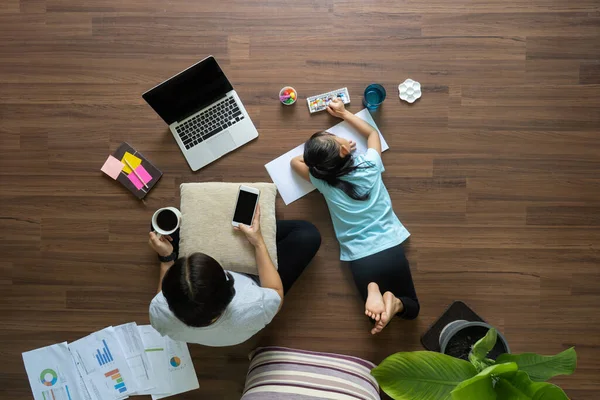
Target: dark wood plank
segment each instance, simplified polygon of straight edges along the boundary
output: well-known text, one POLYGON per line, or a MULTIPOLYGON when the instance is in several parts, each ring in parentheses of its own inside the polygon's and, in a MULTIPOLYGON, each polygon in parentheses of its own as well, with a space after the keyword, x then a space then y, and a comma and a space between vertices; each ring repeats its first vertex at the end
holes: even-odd
POLYGON ((580 66, 579 75, 579 83, 584 84, 600 84, 600 62, 598 60, 590 62, 582 62, 580 66))
POLYGON ((511 37, 544 36, 551 32, 556 36, 576 36, 585 35, 596 36, 596 28, 600 21, 599 13, 577 12, 537 12, 533 13, 517 12, 510 13, 470 13, 432 14, 423 19, 423 34, 430 36, 452 36, 456 35, 467 36, 506 36, 511 37))
POLYGON ((532 206, 527 208, 527 225, 534 225, 577 226, 596 226, 600 225, 600 207, 572 206, 532 206))
POLYGON ((539 36, 528 38, 527 43, 527 59, 568 59, 591 60, 597 60, 600 55, 600 44, 595 36, 559 37, 553 34, 549 36, 539 36))

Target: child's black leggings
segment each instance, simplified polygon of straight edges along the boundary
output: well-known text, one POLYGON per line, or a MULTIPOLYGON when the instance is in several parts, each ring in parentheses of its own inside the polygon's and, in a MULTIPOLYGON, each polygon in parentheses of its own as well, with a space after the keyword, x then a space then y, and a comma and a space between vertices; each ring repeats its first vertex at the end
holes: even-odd
POLYGON ((402 301, 404 306, 404 311, 396 315, 405 319, 413 319, 418 316, 420 308, 413 282, 408 261, 401 244, 393 247, 363 258, 349 262, 349 266, 353 276, 356 285, 365 302, 368 294, 367 287, 369 283, 374 282, 378 284, 382 294, 389 291, 402 301))

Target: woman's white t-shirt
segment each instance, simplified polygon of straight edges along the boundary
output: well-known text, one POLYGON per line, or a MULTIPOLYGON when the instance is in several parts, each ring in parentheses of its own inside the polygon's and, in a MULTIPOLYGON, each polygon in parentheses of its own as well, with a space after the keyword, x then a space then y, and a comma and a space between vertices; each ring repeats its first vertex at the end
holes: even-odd
POLYGON ((163 336, 168 336, 175 340, 215 347, 236 345, 246 341, 270 323, 277 313, 281 300, 280 296, 275 290, 261 287, 252 279, 242 274, 230 272, 234 279, 235 296, 219 319, 209 327, 190 327, 178 319, 169 308, 167 301, 162 292, 158 293, 151 302, 149 309, 151 325, 163 336))

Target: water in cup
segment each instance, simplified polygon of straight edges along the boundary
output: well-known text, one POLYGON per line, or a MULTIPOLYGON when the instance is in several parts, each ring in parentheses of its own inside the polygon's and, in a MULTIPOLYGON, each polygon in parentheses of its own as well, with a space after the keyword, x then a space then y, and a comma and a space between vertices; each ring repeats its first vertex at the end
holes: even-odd
POLYGON ((385 100, 386 96, 386 92, 383 86, 379 84, 371 84, 365 89, 364 94, 363 103, 369 110, 373 111, 377 109, 381 103, 385 100))

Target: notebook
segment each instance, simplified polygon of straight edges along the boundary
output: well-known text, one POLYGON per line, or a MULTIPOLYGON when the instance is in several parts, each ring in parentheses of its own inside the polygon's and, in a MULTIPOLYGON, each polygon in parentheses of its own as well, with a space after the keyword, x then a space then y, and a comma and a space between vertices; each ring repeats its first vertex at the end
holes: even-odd
POLYGON ((126 142, 123 142, 116 150, 113 154, 109 156, 101 169, 106 175, 119 182, 131 192, 139 199, 143 199, 159 180, 162 176, 162 172, 151 163, 139 152, 126 142))

